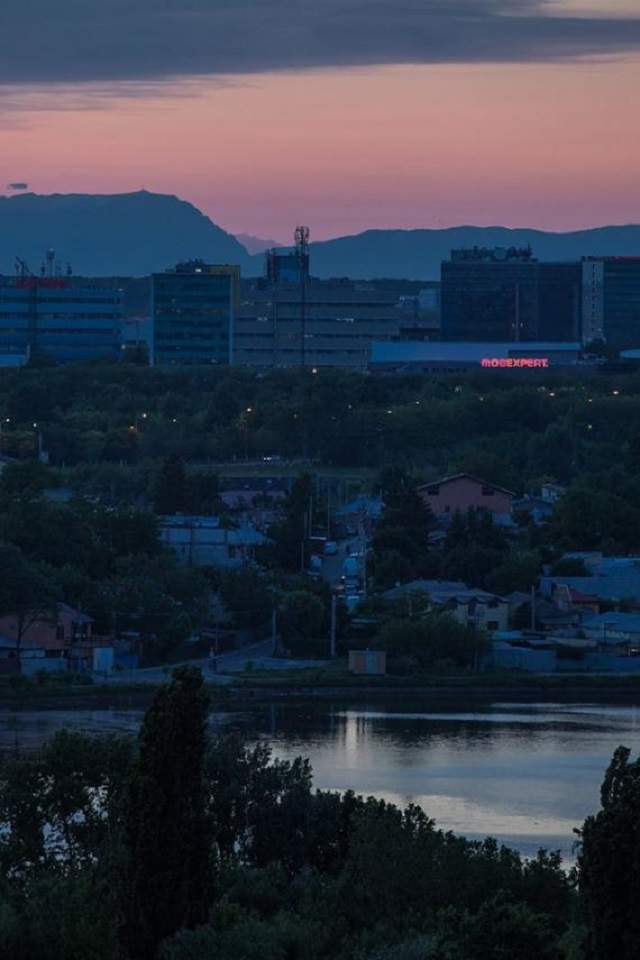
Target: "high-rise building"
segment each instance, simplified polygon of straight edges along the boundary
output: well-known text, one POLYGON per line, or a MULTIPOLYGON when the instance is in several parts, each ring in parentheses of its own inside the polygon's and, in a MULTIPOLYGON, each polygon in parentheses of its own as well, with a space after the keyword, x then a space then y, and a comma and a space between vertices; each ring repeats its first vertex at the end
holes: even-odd
POLYGON ((583 339, 585 343, 596 340, 603 340, 617 347, 637 346, 640 342, 640 257, 608 257, 585 257, 582 262, 582 297, 583 339))
POLYGON ((229 364, 234 362, 234 337, 235 319, 240 287, 240 267, 233 265, 210 265, 198 260, 178 264, 174 269, 152 276, 153 351, 155 364, 229 364))
POLYGON ((20 275, 13 277, 0 277, 0 350, 34 356, 45 354, 60 362, 66 362, 97 357, 118 357, 120 352, 120 331, 122 316, 122 294, 115 284, 110 285, 103 279, 80 278, 72 276, 33 276, 23 263, 20 275))
POLYGON ((581 269, 579 263, 542 263, 535 259, 530 248, 477 248, 453 250, 449 261, 443 262, 441 268, 441 326, 443 338, 449 340, 496 341, 574 340, 580 335, 581 269))

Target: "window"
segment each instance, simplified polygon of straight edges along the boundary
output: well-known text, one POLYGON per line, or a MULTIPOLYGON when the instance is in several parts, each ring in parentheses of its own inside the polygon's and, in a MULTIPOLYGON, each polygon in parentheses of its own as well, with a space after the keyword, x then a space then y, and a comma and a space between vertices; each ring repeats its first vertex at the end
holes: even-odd
POLYGON ((493 496, 495 492, 494 488, 486 485, 482 487, 482 495, 485 496, 493 496))
POLYGON ((440 491, 440 484, 434 484, 427 487, 427 494, 430 496, 435 496, 439 495, 440 491))
POLYGON ((497 621, 487 621, 486 626, 488 630, 493 631, 497 631, 499 627, 499 625, 497 621))
POLYGON ((451 512, 451 508, 450 505, 445 505, 444 510, 445 513, 449 513, 451 512))
POLYGON ((56 640, 60 642, 64 642, 64 625, 59 623, 56 627, 56 640))

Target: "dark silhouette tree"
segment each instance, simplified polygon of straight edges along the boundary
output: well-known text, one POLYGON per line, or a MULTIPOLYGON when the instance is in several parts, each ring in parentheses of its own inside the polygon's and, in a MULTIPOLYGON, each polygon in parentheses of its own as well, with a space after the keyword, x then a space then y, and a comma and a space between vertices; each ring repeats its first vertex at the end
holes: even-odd
POLYGON ((587 960, 636 960, 640 941, 640 912, 637 907, 640 888, 640 758, 629 764, 630 750, 621 746, 616 751, 605 775, 601 790, 601 810, 595 815, 587 818, 580 833, 580 851, 578 859, 579 885, 588 932, 586 952, 587 960))
POLYGON ((122 914, 121 940, 125 955, 133 960, 152 960, 162 940, 185 928, 192 928, 205 922, 213 898, 212 855, 212 820, 207 808, 205 776, 206 733, 208 700, 200 670, 181 666, 174 671, 172 681, 158 692, 146 714, 139 736, 140 753, 132 774, 124 826, 124 874, 122 886, 122 914))
POLYGON ((154 505, 156 514, 169 515, 181 512, 185 512, 188 508, 188 483, 183 461, 176 455, 171 455, 164 462, 157 477, 154 492, 154 505))

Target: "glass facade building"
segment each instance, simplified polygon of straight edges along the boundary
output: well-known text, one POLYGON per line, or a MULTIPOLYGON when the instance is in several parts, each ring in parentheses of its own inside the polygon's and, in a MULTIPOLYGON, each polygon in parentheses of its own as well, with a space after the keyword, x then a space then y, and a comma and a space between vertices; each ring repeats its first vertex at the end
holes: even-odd
POLYGON ((155 364, 229 364, 234 362, 234 338, 235 316, 239 297, 240 267, 232 265, 209 265, 199 261, 189 261, 161 274, 153 274, 152 279, 153 354, 155 364))
POLYGON ((0 277, 0 351, 30 355, 45 354, 62 363, 99 357, 117 358, 120 353, 120 337, 122 317, 122 293, 114 286, 108 287, 102 279, 70 278, 28 276, 0 277))
POLYGON ((549 340, 566 341, 579 339, 581 323, 581 267, 579 263, 542 263, 534 259, 529 248, 488 250, 476 249, 452 251, 451 260, 443 262, 441 268, 441 319, 442 335, 444 340, 492 341, 496 342, 549 340))

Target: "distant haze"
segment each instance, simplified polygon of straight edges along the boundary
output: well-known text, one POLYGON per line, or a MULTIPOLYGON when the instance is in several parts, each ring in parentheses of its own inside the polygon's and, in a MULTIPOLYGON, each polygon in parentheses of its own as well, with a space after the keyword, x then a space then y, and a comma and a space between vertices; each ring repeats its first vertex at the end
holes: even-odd
MULTIPOLYGON (((71 263, 75 274, 141 276, 173 266, 179 260, 199 257, 209 262, 240 264, 244 275, 260 275, 263 271, 263 252, 251 256, 238 239, 215 224, 192 204, 173 196, 143 192, 108 195, 21 195, 0 199, 0 273, 13 273, 15 255, 25 259, 35 274, 48 248, 53 247, 63 264, 71 263)), ((500 227, 463 226, 437 230, 374 230, 311 244, 311 270, 317 277, 439 279, 440 261, 449 257, 452 248, 467 246, 520 246, 530 244, 538 259, 555 260, 579 259, 582 255, 640 255, 640 225, 598 227, 580 232, 558 233, 500 227)))

